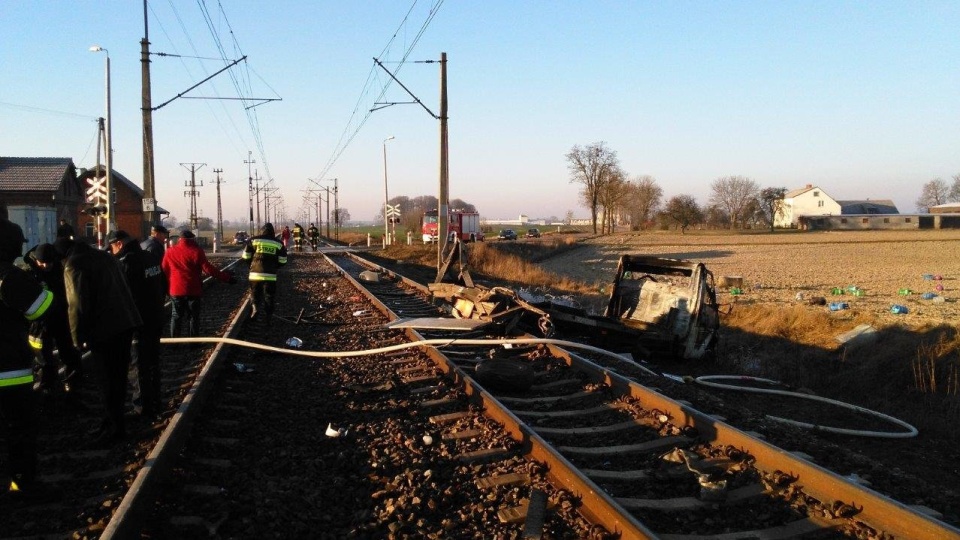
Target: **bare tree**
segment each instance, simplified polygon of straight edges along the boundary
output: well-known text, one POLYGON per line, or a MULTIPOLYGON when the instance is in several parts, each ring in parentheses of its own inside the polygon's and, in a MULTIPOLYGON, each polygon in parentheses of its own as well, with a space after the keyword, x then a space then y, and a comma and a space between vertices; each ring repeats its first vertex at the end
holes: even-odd
POLYGON ((611 172, 618 167, 618 160, 616 152, 606 147, 605 142, 601 141, 585 147, 575 146, 565 155, 571 175, 571 183, 582 183, 583 187, 581 194, 591 212, 591 217, 594 235, 597 233, 597 216, 601 203, 600 199, 604 184, 608 182, 611 176, 611 172))
POLYGON ((916 201, 917 210, 921 212, 929 212, 930 207, 946 203, 950 194, 950 188, 944 180, 938 177, 928 182, 923 185, 921 195, 916 201))
POLYGON ((703 209, 703 221, 708 228, 716 229, 729 228, 731 222, 730 217, 726 210, 715 204, 712 204, 703 209))
POLYGON ((785 187, 772 188, 768 187, 761 190, 758 196, 757 201, 762 219, 770 228, 771 232, 774 230, 774 224, 777 218, 783 216, 784 210, 783 200, 787 191, 785 187))
POLYGON ((645 175, 637 178, 628 184, 628 191, 624 203, 633 231, 644 229, 656 213, 660 206, 663 192, 653 176, 645 175))
POLYGON ((960 202, 960 174, 957 174, 952 177, 953 181, 948 196, 948 202, 960 202))
POLYGON ((459 198, 456 198, 450 201, 450 209, 458 209, 462 210, 466 212, 475 212, 477 211, 475 206, 459 198))
POLYGON ((342 207, 335 210, 333 218, 335 223, 337 223, 341 226, 345 226, 347 222, 349 222, 351 217, 348 209, 342 207))
POLYGON ((628 183, 626 180, 626 175, 618 166, 610 171, 609 178, 607 182, 602 186, 599 199, 604 219, 601 229, 602 233, 613 232, 616 225, 624 208, 624 204, 628 191, 628 183))
POLYGON ((712 193, 709 203, 722 207, 729 215, 734 228, 742 221, 744 208, 757 197, 760 188, 756 182, 749 178, 741 176, 728 176, 716 179, 711 185, 712 193))
POLYGON ((663 213, 670 221, 678 226, 682 234, 685 234, 685 230, 695 223, 699 223, 703 221, 703 212, 693 196, 687 195, 679 195, 671 198, 666 204, 663 213))

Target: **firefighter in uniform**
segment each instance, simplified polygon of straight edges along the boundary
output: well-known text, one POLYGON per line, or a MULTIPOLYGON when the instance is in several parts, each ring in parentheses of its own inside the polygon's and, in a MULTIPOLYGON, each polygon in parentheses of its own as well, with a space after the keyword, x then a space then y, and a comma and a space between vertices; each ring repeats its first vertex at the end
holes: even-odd
POLYGON ((314 251, 317 251, 318 247, 319 235, 319 230, 312 222, 307 230, 307 235, 310 243, 314 251))
POLYGON ((247 244, 241 258, 251 264, 248 279, 250 285, 252 297, 252 309, 250 319, 256 320, 260 312, 264 313, 266 324, 271 324, 275 303, 277 272, 279 267, 287 263, 287 252, 282 243, 276 240, 274 229, 271 223, 266 223, 262 228, 259 235, 253 238, 247 244))
POLYGON ((28 343, 28 325, 43 316, 53 302, 53 294, 44 288, 28 273, 13 264, 14 260, 21 256, 25 239, 19 226, 5 219, 0 219, 0 342, 5 350, 0 355, 0 419, 6 444, 5 477, 10 482, 0 491, 0 495, 15 497, 26 495, 41 488, 36 480, 37 457, 36 453, 37 415, 33 385, 33 354, 28 343))
POLYGON ((295 223, 294 227, 292 230, 292 235, 294 240, 294 244, 295 250, 299 252, 302 251, 303 238, 304 234, 304 229, 299 223, 295 223))

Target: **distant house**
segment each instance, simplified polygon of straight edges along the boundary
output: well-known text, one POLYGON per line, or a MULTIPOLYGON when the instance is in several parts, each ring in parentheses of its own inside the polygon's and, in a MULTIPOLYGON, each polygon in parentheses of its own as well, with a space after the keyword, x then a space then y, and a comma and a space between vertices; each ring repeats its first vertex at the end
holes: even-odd
POLYGON ((841 214, 846 215, 895 215, 900 213, 892 200, 872 200, 868 199, 864 200, 836 201, 841 205, 841 214))
POLYGON ((0 157, 0 196, 7 207, 9 219, 21 226, 30 246, 55 241, 58 220, 64 219, 77 230, 78 224, 77 208, 84 198, 82 187, 77 178, 76 169, 71 158, 48 158, 0 157))
POLYGON ((952 202, 939 205, 932 206, 927 210, 931 214, 949 214, 960 213, 960 202, 952 202))
POLYGON ((800 226, 801 217, 814 216, 841 215, 842 211, 841 205, 821 189, 811 184, 807 184, 804 188, 797 189, 787 192, 784 197, 781 212, 774 218, 774 226, 781 228, 791 228, 800 226))

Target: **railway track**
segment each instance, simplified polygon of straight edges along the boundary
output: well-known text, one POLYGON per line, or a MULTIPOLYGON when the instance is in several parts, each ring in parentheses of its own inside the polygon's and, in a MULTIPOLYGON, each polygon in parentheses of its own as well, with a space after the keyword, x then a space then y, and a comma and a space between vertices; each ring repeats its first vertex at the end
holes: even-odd
MULTIPOLYGON (((164 345, 164 388, 170 404, 164 421, 141 427, 127 444, 105 451, 45 452, 42 468, 45 479, 65 491, 62 502, 0 510, 0 538, 251 538, 274 537, 345 538, 789 538, 801 536, 875 538, 960 538, 957 530, 833 474, 637 383, 644 375, 629 364, 594 352, 520 340, 508 346, 478 340, 504 337, 482 331, 417 330, 386 326, 392 319, 443 315, 424 295, 423 287, 385 271, 374 271, 356 258, 330 253, 330 263, 313 254, 296 254, 281 275, 278 316, 271 326, 245 320, 245 287, 216 286, 207 293, 205 328, 268 348, 164 345), (490 361, 519 364, 532 371, 533 385, 523 390, 493 384, 485 389, 476 382, 477 364, 490 361), (430 339, 439 347, 408 345, 430 339)), ((95 414, 70 417, 50 407, 44 412, 43 448, 70 447, 94 422, 95 414)))
MULTIPOLYGON (((535 368, 535 385, 521 391, 506 389, 490 394, 468 378, 468 391, 481 402, 486 413, 500 421, 557 475, 557 480, 580 497, 585 515, 625 537, 700 538, 782 538, 830 534, 845 537, 957 538, 960 531, 926 516, 922 510, 908 507, 810 463, 809 456, 796 455, 766 444, 758 434, 744 433, 681 402, 677 402, 620 374, 628 372, 621 361, 606 367, 549 343, 546 347, 456 349, 449 372, 458 377, 470 377, 477 363, 490 356, 511 357, 535 368), (627 530, 628 514, 643 524, 639 530, 627 530), (605 495, 615 500, 614 511, 602 500, 605 495)), ((390 300, 389 283, 401 283, 406 290, 416 286, 385 270, 383 279, 370 289, 372 294, 390 300)), ((412 337, 431 340, 454 339, 463 334, 434 330, 409 331, 412 337)), ((354 258, 344 269, 359 275, 361 263, 354 258)))
MULTIPOLYGON (((93 449, 86 447, 91 439, 89 433, 100 423, 101 404, 97 367, 85 362, 85 377, 81 390, 82 409, 56 395, 42 399, 38 438, 40 479, 61 493, 62 497, 38 504, 0 504, 0 538, 43 538, 96 537, 108 524, 114 511, 123 499, 150 451, 159 441, 182 401, 189 394, 214 346, 187 348, 161 347, 163 401, 165 408, 161 419, 143 419, 131 410, 127 415, 127 439, 109 448, 93 449)), ((230 316, 238 307, 246 291, 244 287, 207 283, 202 324, 204 330, 219 334, 225 331, 230 316)), ((227 258, 216 261, 225 266, 233 266, 236 262, 227 258)))

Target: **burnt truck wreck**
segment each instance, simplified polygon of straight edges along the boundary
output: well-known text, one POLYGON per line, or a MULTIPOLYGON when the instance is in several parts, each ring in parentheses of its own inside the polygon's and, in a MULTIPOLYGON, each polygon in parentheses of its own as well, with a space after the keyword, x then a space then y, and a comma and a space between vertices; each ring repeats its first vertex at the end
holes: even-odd
POLYGON ((449 302, 453 316, 495 326, 505 335, 521 328, 548 337, 583 336, 610 342, 646 357, 692 359, 700 359, 710 355, 716 345, 720 323, 713 274, 700 262, 644 256, 625 255, 620 258, 607 305, 602 315, 589 314, 571 302, 560 299, 539 297, 503 287, 487 288, 475 285, 466 270, 461 270, 457 284, 440 282, 447 272, 438 273, 438 282, 429 286, 433 296, 449 302))

